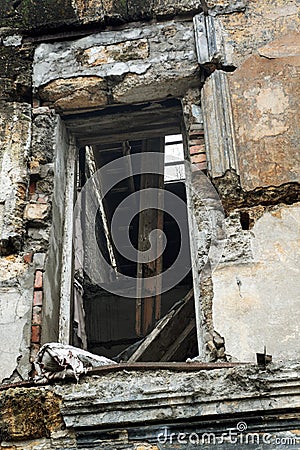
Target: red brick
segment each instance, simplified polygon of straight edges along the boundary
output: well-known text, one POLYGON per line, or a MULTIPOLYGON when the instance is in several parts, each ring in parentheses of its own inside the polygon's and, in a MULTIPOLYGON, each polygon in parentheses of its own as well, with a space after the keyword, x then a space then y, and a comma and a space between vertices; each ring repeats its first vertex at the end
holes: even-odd
POLYGON ((190 145, 190 153, 194 153, 193 154, 197 153, 201 153, 205 151, 205 148, 204 143, 202 143, 198 145, 190 145))
POLYGON ((35 108, 39 107, 40 105, 40 100, 36 98, 33 98, 32 103, 32 107, 35 108))
POLYGON ((191 155, 201 153, 205 153, 205 145, 203 144, 201 145, 190 146, 190 153, 191 155))
POLYGON ((199 163, 193 164, 193 167, 197 167, 198 170, 207 170, 207 166, 206 162, 202 163, 199 163))
POLYGON ((39 306, 34 306, 33 309, 32 320, 32 324, 35 325, 41 325, 42 323, 42 308, 39 306))
POLYGON ((35 193, 36 189, 36 183, 35 181, 31 181, 29 187, 29 194, 32 195, 35 193))
POLYGON ((203 153, 199 153, 201 154, 198 154, 191 156, 191 162, 194 163, 202 163, 206 162, 206 155, 203 153))
POLYGON ((38 325, 32 325, 31 330, 31 342, 37 344, 39 344, 41 340, 41 327, 38 325))
POLYGON ((199 138, 200 136, 203 137, 204 135, 204 130, 190 130, 189 133, 189 137, 192 138, 199 138))
POLYGON ((47 204, 48 202, 48 197, 46 196, 42 197, 44 196, 39 196, 37 200, 38 203, 47 204))
POLYGON ((24 262, 28 264, 30 264, 32 261, 33 253, 31 252, 26 254, 23 257, 24 262))
POLYGON ((33 301, 33 305, 36 306, 42 306, 43 302, 43 292, 41 291, 36 291, 34 292, 33 301))
POLYGON ((35 274, 34 290, 35 289, 42 289, 43 285, 43 272, 38 270, 37 270, 35 274))
POLYGON ((200 145, 204 143, 204 140, 202 136, 195 136, 191 137, 190 135, 189 140, 190 147, 192 145, 200 145))

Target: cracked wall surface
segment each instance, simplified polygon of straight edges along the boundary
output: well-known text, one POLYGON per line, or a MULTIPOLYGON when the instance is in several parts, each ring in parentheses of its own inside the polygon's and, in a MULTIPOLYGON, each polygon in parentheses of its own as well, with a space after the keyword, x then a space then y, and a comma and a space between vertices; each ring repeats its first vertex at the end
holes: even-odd
POLYGON ((31 313, 30 280, 32 283, 32 277, 26 277, 27 266, 20 257, 12 256, 10 257, 1 258, 0 265, 1 286, 0 289, 1 300, 0 305, 0 330, 2 338, 1 341, 1 352, 3 360, 0 371, 0 379, 2 381, 12 376, 17 366, 17 362, 21 357, 23 366, 19 368, 19 376, 28 377, 28 371, 26 371, 26 365, 28 368, 28 352, 29 342, 28 342, 31 313))
MULTIPOLYGON (((215 69, 206 79, 202 92, 202 102, 206 135, 206 146, 209 172, 222 200, 226 216, 227 243, 220 264, 213 273, 212 318, 215 329, 224 337, 227 357, 255 361, 255 352, 262 352, 264 344, 275 359, 293 358, 299 351, 297 340, 299 316, 299 222, 297 206, 300 198, 299 181, 299 112, 297 107, 299 92, 299 2, 289 2, 273 1, 266 4, 253 2, 206 2, 212 8, 210 12, 217 21, 214 26, 221 31, 223 43, 215 45, 208 52, 215 69), (237 68, 230 72, 225 66, 228 62, 237 68), (221 91, 224 96, 222 100, 218 99, 221 91), (223 113, 230 109, 232 116, 223 113)), ((208 60, 202 60, 211 71, 208 60)), ((200 24, 198 31, 202 37, 200 24)))
POLYGON ((1 174, 0 189, 0 303, 1 352, 3 357, 0 373, 1 382, 11 380, 27 378, 29 370, 29 340, 30 332, 33 273, 24 257, 23 247, 26 236, 26 227, 24 217, 24 210, 27 200, 27 192, 29 181, 27 167, 29 157, 31 137, 31 63, 32 51, 28 48, 21 48, 20 39, 9 36, 8 30, 1 29, 0 59, 1 63, 0 75, 1 97, 0 116, 0 170, 1 174))
POLYGON ((226 351, 233 357, 241 361, 255 361, 255 351, 262 352, 265 344, 269 353, 273 355, 274 360, 280 360, 297 358, 299 351, 298 341, 299 331, 299 254, 299 239, 300 235, 299 222, 299 203, 290 206, 280 205, 273 207, 267 207, 249 230, 242 231, 240 221, 235 222, 233 213, 228 219, 228 240, 224 261, 219 265, 213 275, 213 287, 214 291, 213 308, 214 324, 226 341, 226 351), (234 234, 229 227, 236 230, 234 234))
POLYGON ((299 181, 300 176, 299 141, 300 136, 298 127, 299 119, 298 105, 300 98, 299 78, 300 70, 300 33, 293 32, 271 42, 265 46, 258 49, 258 54, 253 55, 244 61, 242 65, 229 77, 236 131, 238 161, 242 187, 246 190, 252 190, 258 187, 271 186, 276 186, 286 183, 299 181))
MULTIPOLYGON (((225 210, 227 242, 219 264, 201 280, 196 267, 194 277, 201 310, 198 319, 203 348, 200 358, 212 361, 230 359, 252 361, 265 345, 275 360, 297 358, 299 351, 299 200, 299 27, 299 1, 189 1, 88 0, 20 1, 0 0, 0 157, 1 179, 0 206, 0 330, 3 337, 0 348, 3 354, 0 379, 7 381, 26 379, 30 371, 29 356, 33 359, 43 341, 57 340, 59 333, 58 315, 62 269, 61 263, 66 202, 67 166, 66 159, 70 137, 59 116, 105 108, 103 107, 177 98, 182 101, 188 134, 187 143, 192 162, 207 175, 217 190, 225 210), (205 142, 197 150, 192 142, 205 133, 205 142)), ((217 221, 219 216, 214 200, 208 196, 210 211, 205 202, 193 201, 195 257, 201 268, 205 265, 212 236, 208 230, 210 221, 217 221)), ((45 435, 40 448, 63 448, 64 430, 54 445, 45 435)), ((110 382, 122 389, 118 380, 111 376, 110 382)), ((218 226, 220 242, 225 240, 218 226)), ((165 383, 157 376, 157 385, 165 383)))
MULTIPOLYGON (((8 389, 2 392, 0 397, 2 405, 0 423, 2 441, 0 448, 35 450, 42 449, 69 449, 86 448, 132 450, 176 449, 184 443, 174 439, 181 432, 181 438, 197 435, 201 437, 208 429, 217 436, 235 430, 239 421, 247 425, 247 433, 259 433, 261 437, 256 443, 256 448, 260 450, 264 448, 263 434, 269 434, 268 446, 274 446, 276 437, 299 439, 299 417, 292 417, 288 410, 290 405, 295 409, 299 408, 299 362, 286 364, 276 364, 263 368, 251 365, 205 370, 180 371, 168 370, 142 370, 96 373, 85 376, 76 384, 71 382, 49 386, 8 389), (172 441, 169 434, 174 432, 172 441)), ((196 449, 205 444, 206 449, 216 448, 212 441, 200 442, 196 449)), ((193 449, 196 442, 188 439, 184 448, 193 449)), ((222 448, 230 449, 233 443, 223 442, 222 448)))
POLYGON ((242 1, 217 1, 207 2, 211 9, 211 14, 215 14, 220 21, 225 42, 232 48, 232 63, 235 67, 239 67, 242 62, 249 57, 257 53, 257 50, 270 42, 283 36, 299 31, 299 4, 298 0, 288 0, 290 1, 279 0, 265 1, 259 2, 248 0, 242 1))

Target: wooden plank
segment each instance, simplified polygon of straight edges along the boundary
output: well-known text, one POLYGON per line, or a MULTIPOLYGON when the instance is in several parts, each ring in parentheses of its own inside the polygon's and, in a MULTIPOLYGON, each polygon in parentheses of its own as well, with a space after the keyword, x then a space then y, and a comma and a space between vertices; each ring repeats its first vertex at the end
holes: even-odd
POLYGON ((186 328, 184 329, 173 343, 166 352, 161 359, 161 361, 167 361, 165 362, 177 360, 176 359, 176 354, 180 353, 181 349, 184 344, 185 347, 189 337, 192 333, 195 335, 195 342, 196 340, 195 330, 196 323, 195 322, 195 318, 192 318, 186 328))
POLYGON ((88 145, 93 145, 108 142, 117 142, 136 139, 143 139, 163 135, 180 133, 180 127, 182 115, 181 105, 178 100, 172 99, 162 102, 158 102, 136 105, 123 105, 107 107, 100 110, 77 114, 73 114, 64 116, 64 121, 69 130, 76 136, 78 142, 81 146, 88 145))
POLYGON ((161 331, 162 330, 166 327, 174 315, 176 310, 172 310, 172 311, 162 318, 157 325, 152 331, 146 338, 138 348, 132 355, 128 360, 128 363, 132 363, 135 362, 140 361, 140 358, 142 358, 144 353, 147 352, 148 349, 152 344, 154 342, 159 338, 161 331))
POLYGON ((157 128, 152 128, 146 127, 140 130, 132 130, 122 131, 118 132, 115 126, 115 131, 111 130, 98 130, 94 129, 93 132, 76 132, 75 129, 73 133, 77 139, 78 145, 82 146, 87 145, 97 145, 114 143, 118 140, 123 141, 129 140, 130 141, 135 140, 139 140, 162 136, 163 135, 169 135, 181 133, 181 129, 178 127, 178 123, 171 124, 165 124, 161 123, 157 128))
MULTIPOLYGON (((135 188, 133 174, 132 166, 131 161, 131 157, 128 161, 127 159, 128 171, 129 175, 128 182, 130 193, 134 193, 135 192, 135 188)), ((130 156, 131 154, 131 149, 129 141, 124 141, 122 144, 122 148, 123 156, 130 156)))
MULTIPOLYGON (((227 369, 237 367, 255 367, 253 363, 249 362, 215 362, 211 363, 195 362, 146 362, 140 363, 122 363, 110 365, 106 365, 95 368, 88 369, 87 375, 95 374, 93 375, 109 372, 134 371, 147 371, 168 370, 181 372, 193 372, 203 370, 212 370, 227 369)), ((2 388, 6 389, 7 385, 2 388)))
POLYGON ((193 290, 192 288, 182 300, 179 305, 175 306, 166 316, 161 319, 157 325, 128 360, 129 363, 139 361, 143 362, 150 361, 163 361, 163 358, 171 358, 176 352, 178 355, 178 350, 180 347, 180 342, 184 342, 184 336, 193 330, 191 324, 195 319, 195 312, 193 290), (177 335, 177 341, 175 344, 176 338, 177 335))
POLYGON ((85 111, 82 109, 79 114, 77 109, 76 114, 70 113, 62 115, 65 123, 73 123, 77 121, 81 123, 96 120, 99 122, 105 121, 110 122, 113 120, 118 120, 118 117, 124 116, 131 117, 135 116, 142 117, 143 114, 147 116, 160 114, 168 117, 172 114, 176 114, 178 117, 182 117, 182 107, 180 101, 177 99, 172 98, 162 101, 156 101, 131 105, 112 105, 102 108, 95 108, 95 110, 90 109, 85 111))
MULTIPOLYGON (((156 287, 159 292, 160 293, 156 292, 155 303, 155 307, 154 314, 155 324, 161 317, 161 293, 162 281, 160 284, 156 287)), ((163 197, 162 195, 158 202, 161 209, 157 214, 157 229, 163 231, 163 223, 164 219, 163 208, 163 197)), ((156 259, 156 274, 158 275, 163 272, 163 255, 156 259)), ((162 253, 162 241, 159 239, 157 239, 156 244, 156 250, 158 255, 162 253)), ((163 190, 164 188, 164 174, 160 178, 160 182, 161 186, 160 189, 163 190)))
MULTIPOLYGON (((143 141, 143 153, 141 183, 140 211, 139 220, 139 235, 138 250, 143 252, 149 249, 149 235, 151 231, 159 229, 163 231, 163 200, 164 178, 163 173, 147 173, 147 168, 152 161, 152 157, 146 153, 153 152, 164 152, 164 138, 159 137, 143 141), (153 196, 153 192, 149 193, 148 188, 156 188, 160 190, 156 200, 157 209, 152 208, 148 209, 149 199, 149 195, 153 196)), ((138 298, 136 304, 136 331, 139 336, 145 336, 153 327, 156 322, 160 318, 161 306, 161 286, 157 280, 153 281, 152 277, 161 273, 162 269, 162 255, 149 263, 138 263, 137 268, 137 282, 138 298), (150 294, 143 297, 143 292, 147 292, 150 294)), ((160 254, 162 250, 162 241, 158 238, 156 242, 156 254, 160 254)))
MULTIPOLYGON (((118 263, 117 256, 111 233, 111 229, 109 221, 108 208, 107 202, 105 197, 102 198, 101 188, 101 180, 93 178, 92 184, 97 202, 100 210, 103 232, 105 239, 105 245, 109 259, 109 263, 112 269, 111 275, 115 280, 115 275, 118 268, 118 263)), ((88 151, 89 158, 87 158, 88 166, 92 177, 95 174, 98 168, 102 166, 101 157, 99 161, 99 155, 91 148, 87 147, 88 151)))
MULTIPOLYGON (((127 184, 125 181, 123 186, 117 185, 117 187, 113 187, 107 195, 103 199, 104 208, 108 221, 111 222, 115 210, 122 198, 122 194, 129 195, 135 191, 135 189, 132 166, 130 158, 129 159, 125 159, 124 164, 120 165, 116 168, 106 170, 107 176, 111 170, 113 174, 120 173, 124 179, 127 178, 127 184)), ((103 167, 107 163, 111 162, 123 156, 130 156, 131 152, 130 143, 127 141, 123 142, 114 142, 110 146, 109 144, 98 146, 93 146, 97 168, 103 167), (107 154, 104 150, 111 152, 107 154)), ((124 269, 123 258, 119 251, 115 246, 110 232, 111 239, 114 252, 114 256, 118 270, 122 272, 122 267, 124 269)), ((110 229, 110 224, 109 225, 109 231, 110 229)))
POLYGON ((147 124, 152 126, 163 123, 180 123, 180 116, 178 112, 171 109, 165 109, 161 111, 132 113, 129 116, 128 113, 119 115, 113 114, 109 114, 105 116, 87 118, 82 120, 75 118, 72 120, 67 120, 67 127, 76 131, 80 130, 85 131, 91 131, 95 128, 112 129, 117 125, 119 131, 125 131, 127 128, 138 129, 147 125, 147 124))

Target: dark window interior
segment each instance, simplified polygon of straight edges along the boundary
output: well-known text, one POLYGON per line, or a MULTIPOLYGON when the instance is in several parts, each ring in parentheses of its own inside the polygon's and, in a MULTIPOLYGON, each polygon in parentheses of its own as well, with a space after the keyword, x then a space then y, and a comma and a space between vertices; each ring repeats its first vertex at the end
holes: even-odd
MULTIPOLYGON (((118 360, 128 360, 135 351, 156 326, 160 319, 168 314, 172 316, 174 307, 188 297, 188 302, 194 301, 190 293, 192 289, 192 276, 191 271, 175 287, 159 296, 159 300, 142 299, 142 307, 138 312, 136 299, 117 296, 92 283, 88 276, 84 273, 83 286, 83 302, 85 314, 85 326, 87 338, 87 349, 94 353, 118 360), (149 305, 155 312, 149 312, 149 305)), ((182 138, 179 120, 176 125, 166 131, 174 133, 166 135, 157 130, 154 141, 150 131, 145 139, 136 139, 137 132, 133 133, 134 138, 130 139, 130 134, 123 135, 126 139, 113 142, 100 142, 80 147, 78 163, 78 190, 82 188, 88 178, 92 175, 89 163, 92 158, 95 171, 110 162, 125 155, 133 155, 144 151, 148 141, 152 139, 152 145, 158 138, 163 144, 162 149, 165 153, 165 174, 163 182, 163 189, 173 193, 186 203, 186 192, 184 176, 184 164, 182 138), (182 156, 167 157, 167 152, 176 153, 176 145, 182 148, 182 156)), ((125 258, 117 251, 109 234, 109 228, 114 212, 118 206, 127 196, 143 187, 144 180, 140 174, 126 178, 112 188, 103 199, 102 208, 99 207, 95 225, 98 245, 107 262, 114 264, 119 272, 132 277, 137 277, 140 269, 137 263, 125 258)), ((162 361, 162 354, 170 354, 170 360, 182 361, 197 355, 197 342, 193 305, 189 309, 190 320, 186 323, 186 329, 181 330, 178 324, 186 322, 179 317, 170 321, 169 330, 165 330, 169 337, 164 339, 165 343, 179 339, 179 343, 175 351, 161 350, 157 352, 157 345, 151 347, 151 351, 146 353, 139 360, 162 361), (185 336, 185 344, 180 344, 180 335, 185 336)), ((181 240, 178 226, 173 218, 168 213, 162 212, 163 230, 167 238, 167 244, 160 263, 162 272, 172 265, 178 254, 181 240)), ((135 216, 130 225, 129 233, 132 244, 136 249, 140 249, 142 214, 135 216)), ((160 122, 163 129, 164 122, 160 116, 160 122)), ((188 315, 183 309, 182 314, 188 315)), ((170 122, 168 115, 166 122, 170 122)), ((151 216, 151 211, 146 213, 151 216)), ((75 336, 74 341, 78 344, 75 336)))

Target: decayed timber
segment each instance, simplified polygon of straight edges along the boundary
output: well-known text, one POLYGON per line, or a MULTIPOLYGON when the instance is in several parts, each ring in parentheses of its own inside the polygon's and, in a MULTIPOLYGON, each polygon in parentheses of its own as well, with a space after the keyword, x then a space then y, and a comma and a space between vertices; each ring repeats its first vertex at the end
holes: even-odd
POLYGON ((171 310, 157 325, 153 330, 146 338, 127 362, 162 361, 166 362, 183 359, 184 361, 188 347, 196 341, 195 332, 195 318, 194 305, 193 288, 183 299, 180 306, 171 310))
MULTIPOLYGON (((163 230, 163 199, 164 177, 162 173, 147 173, 147 167, 151 164, 149 152, 164 152, 164 138, 156 138, 143 141, 143 148, 144 155, 141 179, 141 188, 139 224, 139 238, 138 249, 142 252, 148 250, 149 246, 149 235, 152 230, 163 230), (151 208, 147 208, 149 196, 154 196, 148 189, 154 188, 158 189, 158 194, 156 199, 157 209, 151 208)), ((138 291, 140 295, 136 303, 136 329, 137 335, 142 336, 146 335, 153 327, 156 321, 160 319, 161 307, 161 283, 154 277, 162 272, 162 255, 157 258, 147 263, 138 263, 137 268, 137 275, 138 291), (143 298, 143 292, 149 292, 149 295, 143 298)), ((162 240, 158 238, 155 243, 156 247, 156 254, 161 254, 162 240)))

